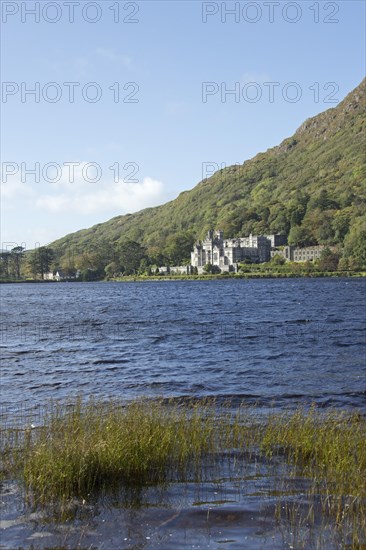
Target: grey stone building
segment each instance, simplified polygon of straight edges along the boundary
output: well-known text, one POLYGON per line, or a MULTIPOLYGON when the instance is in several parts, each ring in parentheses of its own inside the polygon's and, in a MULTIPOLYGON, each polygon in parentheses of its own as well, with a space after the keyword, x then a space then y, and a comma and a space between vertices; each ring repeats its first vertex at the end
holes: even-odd
POLYGON ((322 252, 326 247, 322 245, 313 245, 315 246, 303 247, 303 248, 292 246, 285 246, 279 249, 271 249, 271 257, 276 255, 280 256, 284 258, 288 261, 301 262, 310 261, 314 261, 320 258, 322 252))
POLYGON ((272 247, 281 246, 287 243, 286 237, 282 235, 250 235, 246 237, 241 237, 229 239, 225 239, 223 231, 209 231, 205 239, 196 243, 191 254, 191 265, 197 268, 199 273, 202 272, 205 265, 210 264, 217 267, 222 271, 236 271, 238 267, 238 263, 248 260, 254 263, 262 263, 270 260, 272 247))

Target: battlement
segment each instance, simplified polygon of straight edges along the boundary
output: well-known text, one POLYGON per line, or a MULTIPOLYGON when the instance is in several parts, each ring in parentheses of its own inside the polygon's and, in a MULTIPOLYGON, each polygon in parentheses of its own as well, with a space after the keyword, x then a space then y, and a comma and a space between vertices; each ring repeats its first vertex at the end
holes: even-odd
POLYGON ((252 235, 241 237, 225 239, 223 230, 210 230, 204 240, 197 242, 191 255, 191 266, 201 268, 208 264, 219 267, 223 271, 230 271, 235 270, 239 262, 248 259, 255 263, 262 263, 270 260, 272 247, 279 246, 287 243, 287 238, 283 235, 252 235))

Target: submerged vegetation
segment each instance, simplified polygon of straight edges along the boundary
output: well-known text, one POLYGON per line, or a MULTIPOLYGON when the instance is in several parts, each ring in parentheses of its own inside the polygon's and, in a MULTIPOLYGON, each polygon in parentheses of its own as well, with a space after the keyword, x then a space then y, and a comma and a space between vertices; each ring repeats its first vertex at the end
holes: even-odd
MULTIPOLYGON (((86 499, 101 492, 187 481, 200 483, 220 476, 224 468, 236 463, 236 475, 243 475, 246 462, 261 459, 272 472, 275 486, 286 494, 286 487, 294 478, 306 481, 304 501, 310 502, 306 518, 307 523, 314 521, 314 514, 320 513, 322 523, 331 527, 337 540, 356 548, 366 543, 366 419, 359 414, 336 411, 321 412, 314 408, 282 413, 264 413, 254 408, 241 407, 232 408, 229 403, 220 406, 214 401, 155 401, 139 400, 126 404, 116 403, 84 402, 80 400, 72 405, 50 406, 45 412, 41 426, 21 430, 7 426, 1 430, 2 467, 3 476, 17 478, 24 487, 27 501, 34 507, 45 507, 55 504, 66 504, 75 498, 86 499)), ((281 521, 284 511, 294 530, 297 522, 302 521, 293 504, 287 502, 285 508, 280 501, 276 513, 277 521, 281 521)))

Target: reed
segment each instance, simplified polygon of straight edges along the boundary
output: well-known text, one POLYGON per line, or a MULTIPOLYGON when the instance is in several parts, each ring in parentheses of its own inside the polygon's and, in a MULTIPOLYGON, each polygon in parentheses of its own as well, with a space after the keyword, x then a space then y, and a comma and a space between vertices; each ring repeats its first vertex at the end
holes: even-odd
MULTIPOLYGON (((7 426, 1 430, 1 450, 3 475, 17 477, 24 485, 28 500, 37 506, 45 506, 55 502, 65 502, 75 497, 83 499, 102 490, 143 487, 148 485, 190 480, 200 482, 220 473, 231 453, 239 454, 248 462, 252 453, 260 454, 274 471, 280 460, 286 464, 286 479, 299 478, 308 480, 306 498, 314 498, 314 506, 309 509, 309 518, 320 505, 322 518, 329 520, 343 542, 347 541, 355 548, 366 543, 366 420, 361 414, 338 411, 320 412, 315 408, 266 415, 244 406, 234 409, 226 404, 220 406, 214 401, 181 402, 172 400, 137 400, 127 404, 92 401, 84 402, 80 399, 73 404, 50 406, 46 411, 41 425, 34 429, 19 430, 7 426)), ((276 517, 281 522, 282 510, 286 508, 286 520, 295 532, 297 514, 294 507, 279 501, 276 517)), ((286 494, 286 482, 282 482, 282 492, 286 494)), ((278 481, 275 488, 278 494, 278 481)))
POLYGON ((313 496, 320 504, 323 516, 331 518, 339 531, 343 533, 343 538, 352 540, 352 547, 357 548, 366 543, 366 419, 358 413, 331 410, 320 414, 313 406, 309 411, 299 410, 294 413, 287 412, 270 416, 267 420, 260 446, 268 457, 284 456, 290 466, 290 474, 312 480, 307 496, 313 496))

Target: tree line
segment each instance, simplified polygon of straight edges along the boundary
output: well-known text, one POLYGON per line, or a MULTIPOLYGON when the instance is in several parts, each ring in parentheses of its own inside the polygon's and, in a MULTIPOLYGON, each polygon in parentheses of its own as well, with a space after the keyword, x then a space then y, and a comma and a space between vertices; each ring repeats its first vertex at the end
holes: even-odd
POLYGON ((18 279, 28 277, 45 280, 50 272, 54 273, 61 270, 65 278, 74 278, 77 271, 80 280, 96 280, 108 277, 116 277, 126 275, 151 275, 157 273, 159 266, 166 266, 183 265, 189 263, 190 253, 193 247, 194 237, 190 232, 184 232, 173 236, 165 250, 153 249, 149 250, 138 242, 131 240, 113 242, 103 241, 79 250, 65 248, 59 249, 55 247, 43 246, 27 252, 21 247, 16 247, 10 251, 0 251, 0 278, 5 279, 18 279))
MULTIPOLYGON (((159 266, 165 266, 170 267, 190 264, 190 255, 195 239, 191 231, 183 231, 175 234, 168 240, 165 248, 149 247, 130 239, 113 242, 103 240, 85 248, 77 249, 65 247, 61 248, 45 246, 31 251, 26 251, 20 246, 16 247, 9 251, 0 251, 0 279, 18 279, 25 278, 46 279, 48 273, 61 270, 64 278, 75 278, 76 272, 80 280, 96 280, 131 275, 154 275, 159 273, 159 266)), ((326 248, 319 263, 327 270, 346 269, 360 269, 366 267, 366 228, 363 223, 355 224, 345 239, 343 248, 340 244, 331 250, 326 248)), ((288 238, 290 244, 305 246, 309 244, 300 229, 291 231, 288 238)), ((272 265, 283 261, 279 258, 274 258, 272 265)), ((206 272, 212 272, 209 265, 206 272)))

